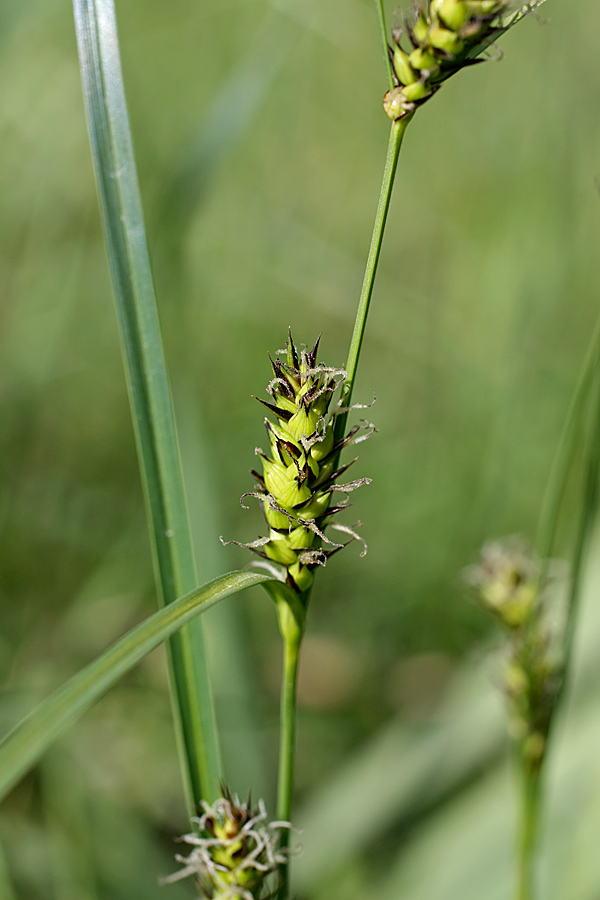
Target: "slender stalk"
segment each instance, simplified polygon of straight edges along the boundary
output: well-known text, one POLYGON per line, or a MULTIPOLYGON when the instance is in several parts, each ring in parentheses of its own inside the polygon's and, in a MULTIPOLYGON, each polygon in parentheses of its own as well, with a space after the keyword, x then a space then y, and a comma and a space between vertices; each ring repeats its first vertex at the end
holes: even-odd
POLYGON ((384 61, 388 75, 389 84, 391 91, 395 86, 392 65, 388 51, 388 41, 387 36, 388 34, 383 4, 383 0, 376 0, 381 37, 384 61))
MULTIPOLYGON (((392 124, 380 194, 360 298, 346 366, 347 377, 342 398, 342 405, 348 407, 350 404, 374 285, 392 193, 401 145, 408 124, 412 116, 408 115, 392 124)), ((343 435, 346 427, 347 411, 338 416, 336 424, 336 440, 343 435)))
MULTIPOLYGON (((292 636, 284 639, 284 651, 282 685, 280 707, 280 744, 277 807, 277 818, 288 823, 291 819, 294 780, 297 691, 297 678, 301 637, 292 636)), ((288 900, 289 890, 289 861, 280 867, 281 884, 279 890, 279 900, 288 900)), ((290 830, 282 828, 280 845, 282 849, 288 850, 290 840, 290 830)))
MULTIPOLYGON (((280 706, 280 731, 279 764, 277 790, 277 818, 281 821, 289 823, 291 818, 294 782, 298 663, 311 589, 300 595, 282 583, 265 581, 265 588, 276 604, 279 626, 283 642, 283 665, 280 706)), ((280 883, 277 892, 278 900, 288 900, 290 879, 289 858, 279 868, 280 883)), ((286 856, 290 843, 290 830, 282 827, 280 837, 280 846, 286 856)))
POLYGON ((516 900, 533 900, 534 876, 534 867, 540 819, 541 783, 541 774, 539 769, 532 769, 530 764, 521 761, 521 795, 520 826, 518 842, 518 868, 516 900))

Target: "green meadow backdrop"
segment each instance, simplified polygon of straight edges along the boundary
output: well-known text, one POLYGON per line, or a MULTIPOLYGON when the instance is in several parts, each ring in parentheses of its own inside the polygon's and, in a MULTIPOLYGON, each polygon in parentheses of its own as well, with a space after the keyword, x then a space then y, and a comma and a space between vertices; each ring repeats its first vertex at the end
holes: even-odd
MULTIPOLYGON (((310 611, 300 688, 297 821, 305 854, 294 863, 298 900, 504 900, 510 896, 513 802, 491 621, 467 598, 459 575, 486 539, 517 533, 531 539, 565 412, 600 308, 600 8, 595 0, 549 0, 541 11, 505 37, 503 58, 459 75, 419 114, 405 141, 356 392, 379 432, 360 448, 356 474, 374 481, 354 496, 348 523, 361 519, 369 554, 350 547, 320 572, 310 611)), ((116 0, 123 66, 202 582, 250 561, 245 551, 220 545, 219 536, 247 542, 260 534, 260 512, 241 510, 238 497, 250 488, 255 446, 265 441, 261 409, 251 395, 262 395, 270 377, 267 354, 283 346, 288 325, 299 343, 322 336, 320 358, 335 366, 345 360, 390 130, 380 102, 386 87, 374 3, 362 0, 116 0)), ((117 330, 85 126, 71 9, 67 0, 3 0, 0 6, 0 722, 3 734, 38 701, 156 607, 152 569, 117 330)), ((158 887, 158 877, 173 870, 174 836, 187 830, 162 648, 143 662, 58 742, 0 808, 0 899, 5 900, 182 900, 195 896, 192 884, 158 887)), ((541 876, 543 900, 596 900, 600 894, 600 663, 600 545, 588 566, 572 703, 563 715, 552 761, 541 876)), ((205 616, 229 785, 273 804, 280 649, 274 609, 256 588, 205 616)), ((568 508, 561 541, 567 554, 571 532, 568 508)))

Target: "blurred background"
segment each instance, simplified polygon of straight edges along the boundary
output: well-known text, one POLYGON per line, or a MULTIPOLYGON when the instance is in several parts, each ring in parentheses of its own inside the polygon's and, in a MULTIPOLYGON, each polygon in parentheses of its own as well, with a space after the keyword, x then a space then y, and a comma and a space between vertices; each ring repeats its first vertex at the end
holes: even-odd
MULTIPOLYGON (((356 392, 356 401, 378 401, 368 413, 379 433, 361 447, 355 476, 372 476, 373 484, 354 495, 348 525, 360 517, 370 553, 364 560, 353 545, 320 572, 312 603, 300 688, 297 806, 305 855, 295 863, 298 900, 503 900, 510 896, 514 806, 491 621, 466 597, 459 575, 486 539, 517 533, 531 540, 562 421, 598 313, 600 206, 600 8, 595 0, 549 3, 504 38, 504 60, 459 75, 420 112, 405 141, 356 392)), ((116 0, 124 73, 178 422, 201 581, 250 562, 245 551, 219 545, 218 535, 247 542, 262 533, 259 511, 241 511, 238 497, 250 488, 254 446, 264 443, 263 415, 255 400, 270 379, 267 355, 283 345, 289 324, 297 341, 311 343, 322 331, 321 358, 333 366, 344 363, 376 205, 389 125, 380 104, 386 86, 374 4, 368 0, 116 0)), ((0 373, 2 478, 0 488, 0 723, 2 731, 156 606, 141 492, 84 118, 70 5, 66 0, 5 0, 0 7, 0 373)), ((4 803, 0 816, 0 897, 4 900, 182 900, 195 896, 191 883, 159 888, 157 878, 173 870, 173 836, 187 829, 170 715, 163 649, 152 654, 73 727, 4 803)), ((600 894, 600 670, 599 547, 588 567, 576 686, 553 754, 542 870, 545 900, 596 900, 600 894)), ((229 783, 273 803, 280 649, 271 601, 258 591, 237 597, 205 617, 229 783)), ((569 515, 562 539, 568 550, 569 515)))

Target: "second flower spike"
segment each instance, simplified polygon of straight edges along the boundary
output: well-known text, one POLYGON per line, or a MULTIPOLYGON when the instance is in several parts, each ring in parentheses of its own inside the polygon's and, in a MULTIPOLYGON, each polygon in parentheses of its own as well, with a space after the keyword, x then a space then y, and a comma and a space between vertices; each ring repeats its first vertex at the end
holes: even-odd
POLYGON ((535 0, 522 4, 516 4, 510 0, 419 0, 412 16, 406 16, 403 28, 394 28, 392 32, 393 44, 389 49, 395 85, 384 97, 384 108, 390 119, 397 120, 411 114, 437 91, 443 82, 461 69, 482 61, 481 54, 510 28, 526 15, 539 7, 545 0, 535 0))

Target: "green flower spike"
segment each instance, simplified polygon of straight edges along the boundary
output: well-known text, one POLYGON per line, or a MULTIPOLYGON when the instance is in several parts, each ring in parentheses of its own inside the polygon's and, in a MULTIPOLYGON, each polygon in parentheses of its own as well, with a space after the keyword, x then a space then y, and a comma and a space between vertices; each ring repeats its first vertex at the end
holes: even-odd
POLYGON ((479 604, 494 614, 501 624, 509 629, 516 629, 527 625, 531 620, 538 600, 539 584, 539 562, 530 555, 520 539, 514 537, 501 541, 491 541, 485 544, 481 552, 481 561, 479 565, 470 567, 465 573, 466 581, 477 589, 477 599, 479 604))
POLYGON ((268 900, 275 895, 277 884, 271 876, 275 876, 279 867, 287 861, 290 852, 279 847, 281 830, 291 828, 288 822, 267 822, 267 814, 262 800, 255 809, 242 803, 228 791, 211 806, 203 802, 204 814, 200 817, 192 820, 197 830, 178 839, 194 848, 188 856, 177 855, 176 860, 183 866, 181 870, 161 880, 164 885, 194 876, 205 900, 268 900))
POLYGON ((483 547, 481 564, 465 571, 467 581, 476 589, 479 604, 492 613, 506 630, 508 641, 508 656, 504 664, 503 685, 508 704, 509 728, 512 737, 520 745, 522 757, 529 771, 538 772, 544 757, 547 737, 556 696, 561 680, 561 627, 557 628, 556 611, 550 610, 554 592, 549 583, 540 584, 541 565, 518 538, 511 538, 504 541, 490 542, 483 547))
POLYGON ((386 93, 383 103, 385 111, 391 119, 397 120, 412 113, 438 90, 443 82, 463 68, 485 61, 480 57, 494 42, 526 15, 537 9, 546 0, 536 0, 520 5, 508 0, 419 0, 412 18, 406 17, 404 29, 395 27, 392 32, 393 46, 388 48, 392 65, 395 87, 386 93))
MULTIPOLYGON (((244 546, 270 562, 283 567, 285 580, 296 592, 302 594, 312 587, 315 567, 325 565, 329 557, 347 544, 333 542, 324 532, 328 526, 362 542, 366 554, 366 545, 352 529, 332 522, 332 516, 349 506, 346 499, 336 506, 331 497, 336 491, 346 495, 371 481, 366 477, 342 484, 337 481, 356 460, 341 467, 337 466, 338 456, 344 447, 368 438, 376 430, 369 422, 356 426, 341 440, 334 442, 334 424, 336 416, 343 411, 339 405, 329 413, 332 397, 346 379, 346 371, 316 363, 319 339, 311 351, 296 349, 290 332, 286 348, 278 353, 285 354, 285 362, 271 359, 274 377, 267 388, 271 401, 258 400, 276 417, 276 423, 265 418, 270 454, 257 447, 256 454, 261 458, 263 472, 251 471, 258 484, 258 491, 243 495, 255 497, 261 502, 270 534, 244 546)), ((366 408, 357 404, 352 408, 366 408)))

